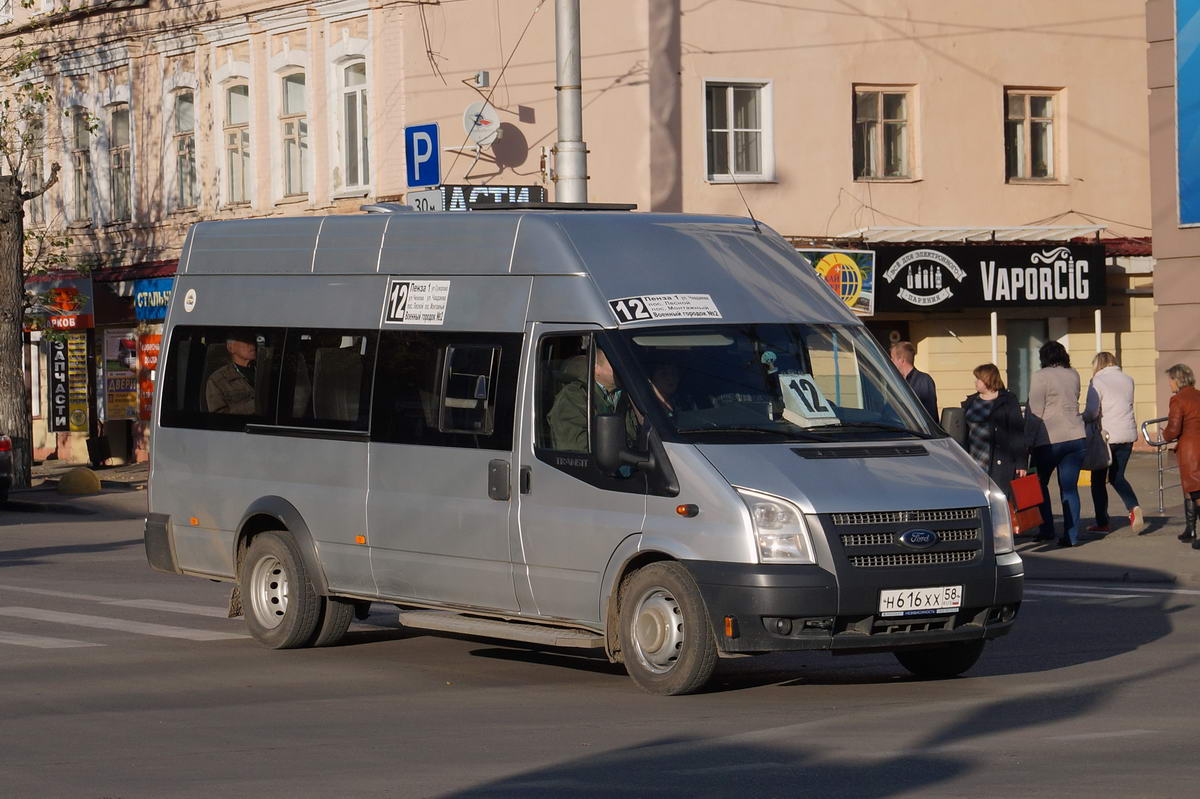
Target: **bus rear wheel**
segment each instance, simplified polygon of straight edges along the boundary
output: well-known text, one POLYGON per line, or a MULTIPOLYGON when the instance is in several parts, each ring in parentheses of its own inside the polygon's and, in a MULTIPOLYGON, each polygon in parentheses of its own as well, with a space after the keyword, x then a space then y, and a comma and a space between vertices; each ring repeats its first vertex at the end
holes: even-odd
POLYGON ((275 649, 288 649, 307 646, 317 637, 323 602, 312 584, 303 561, 293 541, 285 532, 262 532, 253 538, 241 565, 239 584, 247 626, 253 637, 266 646, 275 649))

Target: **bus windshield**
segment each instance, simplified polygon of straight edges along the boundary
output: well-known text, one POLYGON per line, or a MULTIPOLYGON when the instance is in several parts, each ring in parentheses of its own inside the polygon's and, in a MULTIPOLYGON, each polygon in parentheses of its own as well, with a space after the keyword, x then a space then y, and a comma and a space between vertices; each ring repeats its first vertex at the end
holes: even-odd
POLYGON ((673 437, 695 443, 743 441, 826 441, 836 438, 929 438, 943 435, 921 407, 870 333, 863 326, 842 324, 744 324, 669 327, 620 332, 635 357, 673 437))

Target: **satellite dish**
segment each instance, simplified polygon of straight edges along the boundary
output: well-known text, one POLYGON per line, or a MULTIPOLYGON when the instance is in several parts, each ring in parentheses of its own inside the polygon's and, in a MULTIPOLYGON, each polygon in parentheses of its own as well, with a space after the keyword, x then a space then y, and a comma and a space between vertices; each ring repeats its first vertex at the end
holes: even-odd
POLYGON ((501 130, 499 114, 495 108, 488 102, 478 101, 469 105, 464 111, 463 120, 464 129, 471 141, 480 146, 487 146, 491 144, 499 137, 501 130))

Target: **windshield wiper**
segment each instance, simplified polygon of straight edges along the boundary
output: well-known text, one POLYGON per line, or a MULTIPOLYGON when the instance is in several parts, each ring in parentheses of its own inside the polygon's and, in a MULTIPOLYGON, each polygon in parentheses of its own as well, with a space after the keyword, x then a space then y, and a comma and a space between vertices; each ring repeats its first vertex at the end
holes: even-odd
POLYGON ((819 436, 806 431, 792 431, 750 426, 713 426, 715 427, 692 428, 678 428, 675 433, 682 434, 725 433, 748 433, 768 435, 776 438, 789 439, 803 438, 810 440, 823 440, 825 436, 819 436))
POLYGON ((901 426, 897 426, 879 422, 863 421, 849 421, 819 426, 809 429, 816 430, 840 429, 851 428, 862 428, 911 435, 923 439, 933 439, 933 435, 901 426))

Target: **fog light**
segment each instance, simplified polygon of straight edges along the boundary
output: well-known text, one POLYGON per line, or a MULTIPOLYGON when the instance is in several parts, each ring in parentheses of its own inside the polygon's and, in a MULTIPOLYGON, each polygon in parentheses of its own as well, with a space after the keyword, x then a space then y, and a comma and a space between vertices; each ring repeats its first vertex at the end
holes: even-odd
POLYGON ((774 632, 781 636, 787 636, 791 635, 793 628, 792 620, 787 618, 777 618, 774 622, 774 632))

